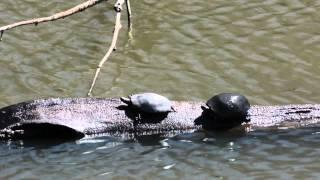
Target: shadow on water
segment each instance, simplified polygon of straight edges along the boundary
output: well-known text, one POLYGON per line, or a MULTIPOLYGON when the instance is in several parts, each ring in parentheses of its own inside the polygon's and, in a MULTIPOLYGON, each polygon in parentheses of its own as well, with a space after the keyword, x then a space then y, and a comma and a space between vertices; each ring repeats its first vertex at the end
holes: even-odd
POLYGON ((199 131, 192 133, 184 133, 176 135, 172 137, 168 137, 167 134, 138 135, 137 134, 133 135, 133 138, 129 139, 124 139, 120 137, 102 136, 96 137, 85 137, 81 139, 77 138, 63 138, 59 137, 55 138, 40 138, 17 140, 4 140, 0 141, 1 144, 7 144, 11 146, 22 147, 31 147, 39 149, 43 149, 48 148, 66 143, 71 144, 76 144, 79 142, 78 144, 93 143, 110 142, 135 143, 139 144, 142 146, 166 146, 163 142, 167 140, 178 141, 182 140, 183 141, 191 141, 196 143, 202 142, 206 142, 210 145, 210 139, 214 139, 220 141, 229 141, 241 138, 247 135, 242 129, 234 129, 227 132, 217 132, 203 131, 199 131))
POLYGON ((8 144, 18 146, 40 148, 48 148, 62 144, 67 143, 76 144, 91 143, 112 142, 131 143, 135 143, 139 144, 143 146, 154 146, 163 145, 163 140, 178 141, 189 141, 195 143, 199 143, 212 144, 214 141, 214 145, 225 142, 236 141, 244 139, 248 140, 253 139, 269 140, 272 139, 289 139, 300 137, 302 138, 311 135, 312 137, 320 135, 320 128, 308 128, 290 129, 284 130, 280 129, 268 130, 260 130, 252 132, 245 132, 243 128, 235 128, 231 130, 224 132, 217 132, 200 130, 193 133, 183 133, 176 135, 172 137, 168 137, 164 134, 142 135, 136 135, 131 139, 124 139, 120 137, 101 136, 97 137, 87 137, 80 139, 76 138, 70 139, 57 138, 45 139, 41 138, 35 139, 13 140, 1 140, 0 143, 4 145, 4 144, 8 144))

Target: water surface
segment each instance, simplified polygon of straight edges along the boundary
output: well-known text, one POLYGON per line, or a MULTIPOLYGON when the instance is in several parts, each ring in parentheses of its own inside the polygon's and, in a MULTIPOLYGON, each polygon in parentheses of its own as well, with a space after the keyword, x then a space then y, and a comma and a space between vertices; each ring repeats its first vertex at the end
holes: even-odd
POLYGON ((0 145, 0 173, 0 179, 19 179, 23 178, 38 179, 316 179, 320 176, 318 156, 320 152, 319 138, 320 134, 319 129, 300 129, 300 130, 265 132, 256 132, 243 136, 227 136, 223 135, 207 136, 202 133, 184 134, 168 139, 161 139, 154 137, 145 138, 139 142, 127 142, 105 137, 90 139, 85 139, 73 142, 57 145, 38 142, 25 142, 21 145, 17 142, 0 145))
MULTIPOLYGON (((252 104, 320 103, 319 65, 320 47, 320 0, 240 0, 184 1, 180 0, 168 1, 144 0, 132 2, 134 18, 133 40, 128 37, 125 15, 116 51, 105 65, 93 93, 94 96, 105 97, 120 96, 143 91, 155 91, 176 100, 194 100, 203 101, 220 92, 238 92, 247 96, 252 104)), ((253 134, 238 138, 228 137, 206 137, 193 139, 185 136, 168 139, 158 145, 149 145, 106 138, 102 138, 101 142, 87 143, 72 142, 46 147, 31 146, 2 143, 0 147, 1 156, 0 165, 0 179, 38 178, 59 179, 64 178, 85 179, 90 178, 95 179, 135 177, 138 179, 154 177, 169 179, 186 178, 201 179, 247 177, 266 179, 285 178, 305 179, 318 177, 319 165, 317 165, 319 129, 282 132, 266 132, 253 134)), ((110 44, 113 26, 114 14, 112 9, 113 1, 107 1, 72 17, 49 23, 22 27, 6 32, 0 45, 0 107, 22 101, 44 97, 84 97, 88 91, 95 68, 110 44)), ((72 1, 54 0, 49 2, 32 0, 26 1, 13 0, 0 2, 0 25, 30 18, 49 15, 60 10, 69 8, 83 1, 77 0, 72 1)))

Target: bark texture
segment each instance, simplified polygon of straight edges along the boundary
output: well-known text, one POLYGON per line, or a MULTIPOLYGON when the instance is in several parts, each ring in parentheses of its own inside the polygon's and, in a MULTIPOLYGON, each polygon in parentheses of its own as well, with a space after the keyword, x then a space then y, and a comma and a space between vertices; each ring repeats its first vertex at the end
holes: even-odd
MULTIPOLYGON (((127 138, 131 138, 137 135, 142 135, 161 134, 164 136, 170 136, 181 133, 197 131, 202 129, 201 123, 198 123, 202 113, 201 105, 204 104, 199 102, 173 101, 175 111, 167 114, 142 114, 133 110, 123 103, 117 98, 105 99, 107 98, 53 98, 51 99, 43 99, 24 102, 9 106, 0 109, 0 139, 13 139, 36 138, 59 137, 80 138, 87 135, 103 135, 118 136, 127 138)), ((250 131, 262 129, 287 128, 312 127, 318 127, 320 123, 320 104, 313 105, 308 105, 261 106, 252 106, 249 111, 248 118, 252 121, 244 126, 250 131)))

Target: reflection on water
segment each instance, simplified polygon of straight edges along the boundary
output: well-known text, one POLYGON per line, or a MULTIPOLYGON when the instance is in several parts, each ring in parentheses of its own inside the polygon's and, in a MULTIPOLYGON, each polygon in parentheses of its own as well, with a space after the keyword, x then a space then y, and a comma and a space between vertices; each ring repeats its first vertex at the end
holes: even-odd
POLYGON ((39 142, 30 142, 22 145, 18 142, 1 144, 0 179, 18 179, 24 177, 39 179, 45 178, 50 179, 69 179, 103 179, 108 178, 121 179, 125 178, 140 179, 209 179, 214 178, 221 179, 230 178, 245 179, 249 178, 254 179, 317 179, 319 175, 319 162, 317 158, 320 152, 320 146, 318 142, 320 135, 320 129, 299 129, 299 130, 264 132, 254 132, 248 135, 239 137, 232 137, 223 135, 207 136, 202 133, 184 134, 172 138, 159 140, 145 139, 144 144, 136 142, 125 142, 120 140, 104 137, 89 139, 85 139, 74 142, 59 144, 46 144, 39 142))
MULTIPOLYGON (((105 97, 120 96, 143 91, 155 91, 177 100, 204 100, 220 92, 238 92, 246 95, 253 104, 320 103, 320 73, 318 72, 320 52, 319 33, 320 2, 316 0, 240 0, 184 1, 180 0, 170 1, 142 0, 132 2, 134 17, 134 39, 129 42, 124 19, 124 25, 118 41, 118 50, 105 65, 93 95, 105 97)), ((305 179, 319 176, 316 158, 319 153, 317 130, 298 130, 289 132, 257 133, 238 138, 217 137, 213 138, 198 138, 199 134, 180 136, 151 143, 146 139, 144 143, 124 142, 113 139, 98 139, 41 147, 29 146, 25 141, 23 146, 13 143, 9 145, 1 143, 0 179, 10 178, 17 179, 24 177, 37 178, 73 178, 77 179, 113 177, 118 180, 128 176, 140 179, 144 177, 202 179, 209 178, 237 177, 241 178, 252 177, 264 179, 287 178, 305 179)), ((26 100, 42 97, 84 96, 89 88, 95 67, 104 54, 111 39, 114 15, 112 8, 114 1, 107 1, 81 13, 56 22, 18 28, 4 34, 4 41, 0 43, 0 107, 26 100)), ((0 25, 32 17, 45 16, 84 1, 72 1, 54 0, 52 1, 0 1, 0 25)))

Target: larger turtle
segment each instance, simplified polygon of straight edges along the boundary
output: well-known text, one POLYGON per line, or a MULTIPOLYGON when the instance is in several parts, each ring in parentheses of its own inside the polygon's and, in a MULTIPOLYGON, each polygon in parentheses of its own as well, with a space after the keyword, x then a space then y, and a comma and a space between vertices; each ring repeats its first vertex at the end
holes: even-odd
POLYGON ((205 115, 204 125, 205 123, 205 128, 210 129, 225 129, 232 128, 241 124, 244 122, 248 122, 250 121, 247 116, 250 106, 249 102, 245 96, 239 94, 233 93, 222 93, 217 95, 216 95, 211 98, 206 102, 206 106, 202 106, 203 112, 204 117, 205 115))
POLYGON ((154 93, 138 93, 140 94, 136 94, 126 97, 120 97, 121 101, 127 104, 133 108, 142 112, 151 113, 168 113, 174 110, 172 106, 172 102, 167 98, 161 95, 154 93))

